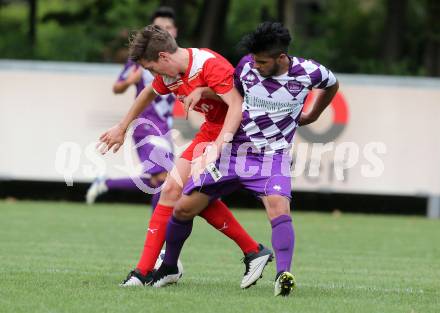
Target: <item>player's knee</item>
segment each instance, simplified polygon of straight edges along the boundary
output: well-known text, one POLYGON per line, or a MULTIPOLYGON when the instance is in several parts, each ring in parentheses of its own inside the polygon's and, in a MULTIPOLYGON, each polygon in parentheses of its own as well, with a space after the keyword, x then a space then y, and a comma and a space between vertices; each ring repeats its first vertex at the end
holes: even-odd
POLYGON ((289 215, 290 213, 289 203, 283 199, 274 199, 271 201, 269 201, 269 206, 267 209, 270 220, 278 217, 282 215, 289 215))
POLYGON ((197 214, 194 209, 190 206, 188 206, 183 203, 177 203, 174 209, 173 213, 176 218, 180 220, 189 220, 194 218, 197 214))
POLYGON ((167 181, 164 185, 161 193, 161 197, 167 200, 173 201, 177 201, 181 195, 182 189, 176 182, 172 181, 167 181))

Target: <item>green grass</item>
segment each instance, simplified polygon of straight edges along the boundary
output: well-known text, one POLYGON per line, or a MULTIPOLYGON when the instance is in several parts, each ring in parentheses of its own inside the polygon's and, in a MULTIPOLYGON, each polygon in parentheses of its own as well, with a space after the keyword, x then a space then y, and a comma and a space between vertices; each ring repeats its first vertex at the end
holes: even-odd
MULTIPOLYGON (((289 298, 273 298, 274 261, 265 271, 264 277, 256 286, 244 291, 238 287, 245 267, 240 263, 241 253, 233 243, 198 218, 191 237, 185 246, 181 257, 186 273, 177 285, 162 289, 144 288, 121 289, 118 284, 136 263, 142 246, 149 213, 148 206, 118 205, 96 205, 92 207, 76 204, 40 202, 0 202, 0 312, 221 312, 225 313, 240 312, 339 312, 381 312, 385 313, 396 312, 440 312, 440 222, 413 217, 403 217, 293 213, 297 236, 294 269, 300 288, 289 298)), ((235 211, 237 217, 255 238, 270 245, 270 228, 262 210, 235 211)))

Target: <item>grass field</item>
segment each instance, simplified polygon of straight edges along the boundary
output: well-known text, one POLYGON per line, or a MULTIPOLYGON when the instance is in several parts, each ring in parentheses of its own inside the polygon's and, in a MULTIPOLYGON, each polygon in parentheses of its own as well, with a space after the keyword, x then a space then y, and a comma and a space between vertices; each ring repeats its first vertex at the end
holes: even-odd
MULTIPOLYGON (((294 270, 300 287, 290 298, 276 298, 272 296, 275 271, 273 262, 265 271, 265 275, 256 286, 244 291, 238 287, 245 267, 240 263, 241 253, 235 245, 198 218, 191 237, 185 246, 181 259, 185 269, 185 275, 177 285, 162 289, 144 288, 121 289, 118 284, 136 263, 142 246, 149 213, 146 206, 122 205, 96 205, 92 207, 77 204, 40 202, 0 202, 0 312, 221 312, 225 313, 284 312, 381 312, 385 313, 396 312, 440 312, 440 222, 413 217, 404 217, 294 213, 297 239, 294 270)), ((270 245, 270 229, 262 210, 235 211, 237 217, 259 241, 270 245)))

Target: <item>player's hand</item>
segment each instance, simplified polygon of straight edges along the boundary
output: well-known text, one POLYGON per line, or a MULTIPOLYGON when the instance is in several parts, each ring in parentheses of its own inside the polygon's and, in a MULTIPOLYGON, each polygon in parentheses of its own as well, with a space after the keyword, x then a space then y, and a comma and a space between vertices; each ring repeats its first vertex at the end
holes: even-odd
POLYGON ((133 68, 127 78, 126 81, 128 84, 135 84, 139 82, 141 80, 142 76, 142 68, 140 67, 133 67, 133 68))
POLYGON ((309 111, 309 113, 302 112, 299 121, 299 126, 304 126, 312 123, 316 121, 317 119, 317 117, 311 115, 309 111))
POLYGON ((199 157, 193 160, 192 159, 191 172, 191 177, 192 175, 194 181, 199 181, 200 179, 200 175, 202 175, 206 168, 208 164, 213 163, 215 163, 218 158, 220 154, 218 149, 214 143, 213 145, 211 145, 206 148, 204 153, 199 157))
POLYGON ((125 132, 125 128, 124 130, 119 124, 114 126, 108 130, 100 136, 99 141, 100 141, 97 146, 98 151, 102 154, 104 154, 111 150, 113 147, 113 152, 116 153, 122 145, 124 142, 125 132))
POLYGON ((202 96, 202 89, 198 88, 197 88, 191 92, 188 96, 186 96, 183 102, 185 111, 186 113, 186 119, 188 116, 188 112, 191 110, 193 110, 194 106, 199 102, 202 96))

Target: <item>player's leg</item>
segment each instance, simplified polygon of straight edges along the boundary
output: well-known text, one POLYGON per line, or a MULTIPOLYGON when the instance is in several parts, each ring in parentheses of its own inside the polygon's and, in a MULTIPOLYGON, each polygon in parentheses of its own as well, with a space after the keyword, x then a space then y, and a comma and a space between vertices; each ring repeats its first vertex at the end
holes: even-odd
MULTIPOLYGON (((204 186, 203 193, 194 192, 196 186, 191 179, 185 187, 184 193, 189 194, 194 198, 193 203, 186 201, 188 196, 183 196, 176 205, 174 212, 174 217, 170 220, 169 228, 171 223, 185 225, 179 225, 181 229, 187 229, 188 237, 192 226, 192 222, 185 222, 198 214, 208 221, 208 223, 234 241, 241 249, 244 255, 243 261, 245 265, 245 272, 241 284, 241 288, 247 288, 255 284, 258 279, 261 278, 263 271, 268 262, 272 261, 272 251, 261 244, 259 244, 252 238, 235 218, 232 213, 222 201, 218 200, 210 201, 205 210, 201 211, 209 199, 220 197, 223 194, 227 194, 236 189, 237 185, 233 183, 233 177, 225 177, 221 182, 214 182, 211 177, 204 176, 200 179, 204 181, 204 186)), ((173 230, 166 229, 168 233, 172 234, 173 230)), ((167 249, 169 245, 167 240, 167 249)), ((177 262, 177 258, 173 261, 177 262)))
MULTIPOLYGON (((235 158, 230 158, 227 163, 227 168, 222 168, 224 178, 217 182, 210 174, 205 174, 200 180, 200 185, 206 186, 209 189, 215 189, 212 191, 203 191, 209 195, 211 200, 207 208, 202 211, 199 215, 205 219, 209 224, 234 241, 240 248, 245 256, 254 253, 258 253, 261 247, 243 228, 228 208, 219 198, 222 195, 229 194, 239 187, 237 184, 235 176, 235 158), (234 175, 227 175, 230 173, 234 175), (216 185, 214 187, 210 185, 216 185)), ((186 193, 188 194, 199 184, 195 184, 191 179, 188 184, 186 193)), ((222 160, 221 159, 216 162, 217 169, 222 160)), ((198 190, 203 190, 199 188, 198 190)))
MULTIPOLYGON (((131 178, 107 179, 104 177, 97 177, 94 181, 90 186, 87 191, 86 196, 86 200, 87 204, 93 204, 99 196, 103 195, 103 194, 112 190, 125 190, 129 191, 138 189, 137 185, 134 182, 131 178)), ((150 177, 149 176, 139 177, 143 184, 148 185, 150 177)))
POLYGON ((265 206, 267 214, 272 226, 272 244, 275 254, 277 269, 276 284, 275 293, 287 295, 293 288, 295 283, 294 277, 290 273, 294 244, 294 234, 290 210, 291 184, 290 169, 291 159, 289 155, 277 154, 271 156, 260 157, 251 155, 247 155, 242 159, 238 159, 237 162, 246 162, 247 165, 259 169, 254 175, 250 176, 240 175, 239 180, 243 187, 259 196, 265 206))
MULTIPOLYGON (((201 176, 200 181, 194 182, 191 178, 185 187, 184 194, 174 209, 174 217, 170 220, 167 230, 167 249, 169 258, 160 272, 157 273, 157 283, 154 285, 158 287, 174 282, 177 261, 180 250, 184 242, 191 232, 192 226, 192 218, 213 198, 217 198, 224 194, 228 194, 239 187, 235 175, 225 175, 219 181, 215 181, 211 175, 206 173, 201 176), (181 235, 172 237, 173 233, 179 231, 181 235), (200 189, 203 193, 195 191, 200 189), (168 241, 173 242, 170 245, 168 241)), ((212 202, 201 214, 206 218, 209 223, 232 239, 241 247, 245 254, 244 260, 246 267, 244 282, 241 287, 246 288, 252 285, 260 278, 265 266, 272 259, 272 252, 260 244, 256 243, 246 232, 238 222, 229 210, 222 202, 217 200, 212 202), (204 214, 206 210, 208 213, 204 214)))
POLYGON ((167 178, 167 172, 173 168, 173 158, 172 145, 168 136, 160 136, 150 135, 145 137, 135 137, 135 141, 137 152, 143 168, 144 175, 151 176, 146 184, 152 192, 151 206, 154 211, 160 197, 161 190, 161 186, 167 178))
POLYGON ((166 234, 166 252, 162 263, 158 270, 153 273, 153 278, 151 284, 154 287, 162 287, 171 284, 176 283, 180 277, 177 264, 181 250, 186 240, 191 233, 193 224, 194 217, 200 213, 209 203, 209 196, 199 192, 194 192, 189 195, 183 195, 176 204, 172 216, 168 222, 166 234))
POLYGON ((252 253, 257 253, 260 249, 259 245, 246 231, 241 225, 223 201, 216 199, 211 201, 207 208, 202 211, 199 215, 207 221, 212 226, 234 241, 242 251, 245 256, 252 253))
MULTIPOLYGON (((266 265, 272 260, 272 251, 253 240, 231 213, 231 211, 218 200, 212 202, 200 215, 207 219, 207 221, 237 243, 242 250, 245 256, 243 259, 245 266, 245 271, 241 283, 241 288, 247 288, 255 284, 257 280, 261 278, 266 265)), ((183 193, 189 193, 193 190, 198 190, 209 195, 211 199, 215 199, 232 192, 243 187, 238 181, 239 180, 236 171, 237 156, 231 156, 228 160, 228 168, 223 168, 221 173, 223 176, 217 182, 209 173, 202 175, 199 184, 190 179, 185 188, 183 193)), ((217 168, 221 168, 219 164, 223 161, 219 160, 216 164, 217 168)))
MULTIPOLYGON (((260 248, 257 242, 251 238, 241 226, 224 203, 219 200, 211 201, 207 208, 200 214, 209 224, 236 242, 245 255, 252 253, 258 252, 260 248)), ((206 124, 202 127, 202 131, 198 133, 192 143, 182 155, 182 157, 191 160, 200 155, 213 138, 217 135, 217 131, 206 126, 206 124), (214 131, 215 136, 211 136, 205 135, 211 131, 214 131)), ((216 199, 212 195, 210 199, 216 199)), ((228 189, 231 186, 227 186, 228 189)))
MULTIPOLYGON (((191 167, 190 161, 193 157, 193 152, 195 148, 200 142, 204 142, 204 137, 203 133, 198 133, 188 148, 182 154, 171 171, 169 172, 166 180, 162 187, 162 191, 158 202, 150 220, 149 226, 140 260, 135 271, 130 272, 134 275, 140 274, 137 276, 148 277, 147 283, 151 282, 149 275, 153 269, 157 258, 165 241, 165 237, 167 224, 172 214, 173 208, 175 204, 180 197, 182 192, 182 188, 186 182, 189 176, 191 167)), ((130 285, 130 273, 126 280, 120 285, 130 285)))
MULTIPOLYGON (((95 202, 97 197, 107 192, 114 190, 119 190, 134 191, 140 188, 132 178, 106 179, 99 177, 94 182, 88 190, 86 197, 87 203, 91 204, 95 202)), ((167 175, 167 171, 163 171, 155 174, 145 173, 137 179, 139 179, 138 184, 147 186, 152 189, 158 189, 163 183, 167 175)), ((152 194, 152 198, 151 203, 152 211, 155 208, 160 197, 160 191, 152 194)))
POLYGON ((294 289, 296 284, 294 276, 291 273, 291 268, 294 248, 295 238, 294 230, 290 213, 290 200, 285 196, 277 194, 267 195, 261 198, 265 206, 267 214, 271 224, 272 230, 272 246, 275 253, 277 274, 275 280, 275 295, 281 295, 286 296, 294 289))
POLYGON ((153 214, 150 221, 142 255, 137 267, 144 273, 148 272, 152 270, 165 240, 165 237, 167 224, 172 214, 174 205, 180 197, 182 190, 182 184, 185 183, 190 171, 190 162, 184 158, 179 158, 176 163, 175 167, 170 172, 163 186, 159 201, 153 214))
POLYGON ((152 211, 155 209, 160 198, 161 188, 167 177, 168 172, 174 167, 174 158, 172 144, 168 136, 153 136, 149 143, 142 145, 137 143, 139 155, 143 165, 144 173, 152 175, 149 181, 149 185, 153 192, 151 202, 152 211))
POLYGON ((173 168, 170 172, 164 184, 159 202, 154 211, 150 220, 142 253, 136 269, 130 273, 126 280, 121 284, 122 286, 143 285, 150 282, 150 274, 153 269, 158 256, 165 240, 166 230, 167 224, 172 214, 174 205, 181 193, 182 185, 186 180, 190 172, 190 162, 180 157, 173 168))

